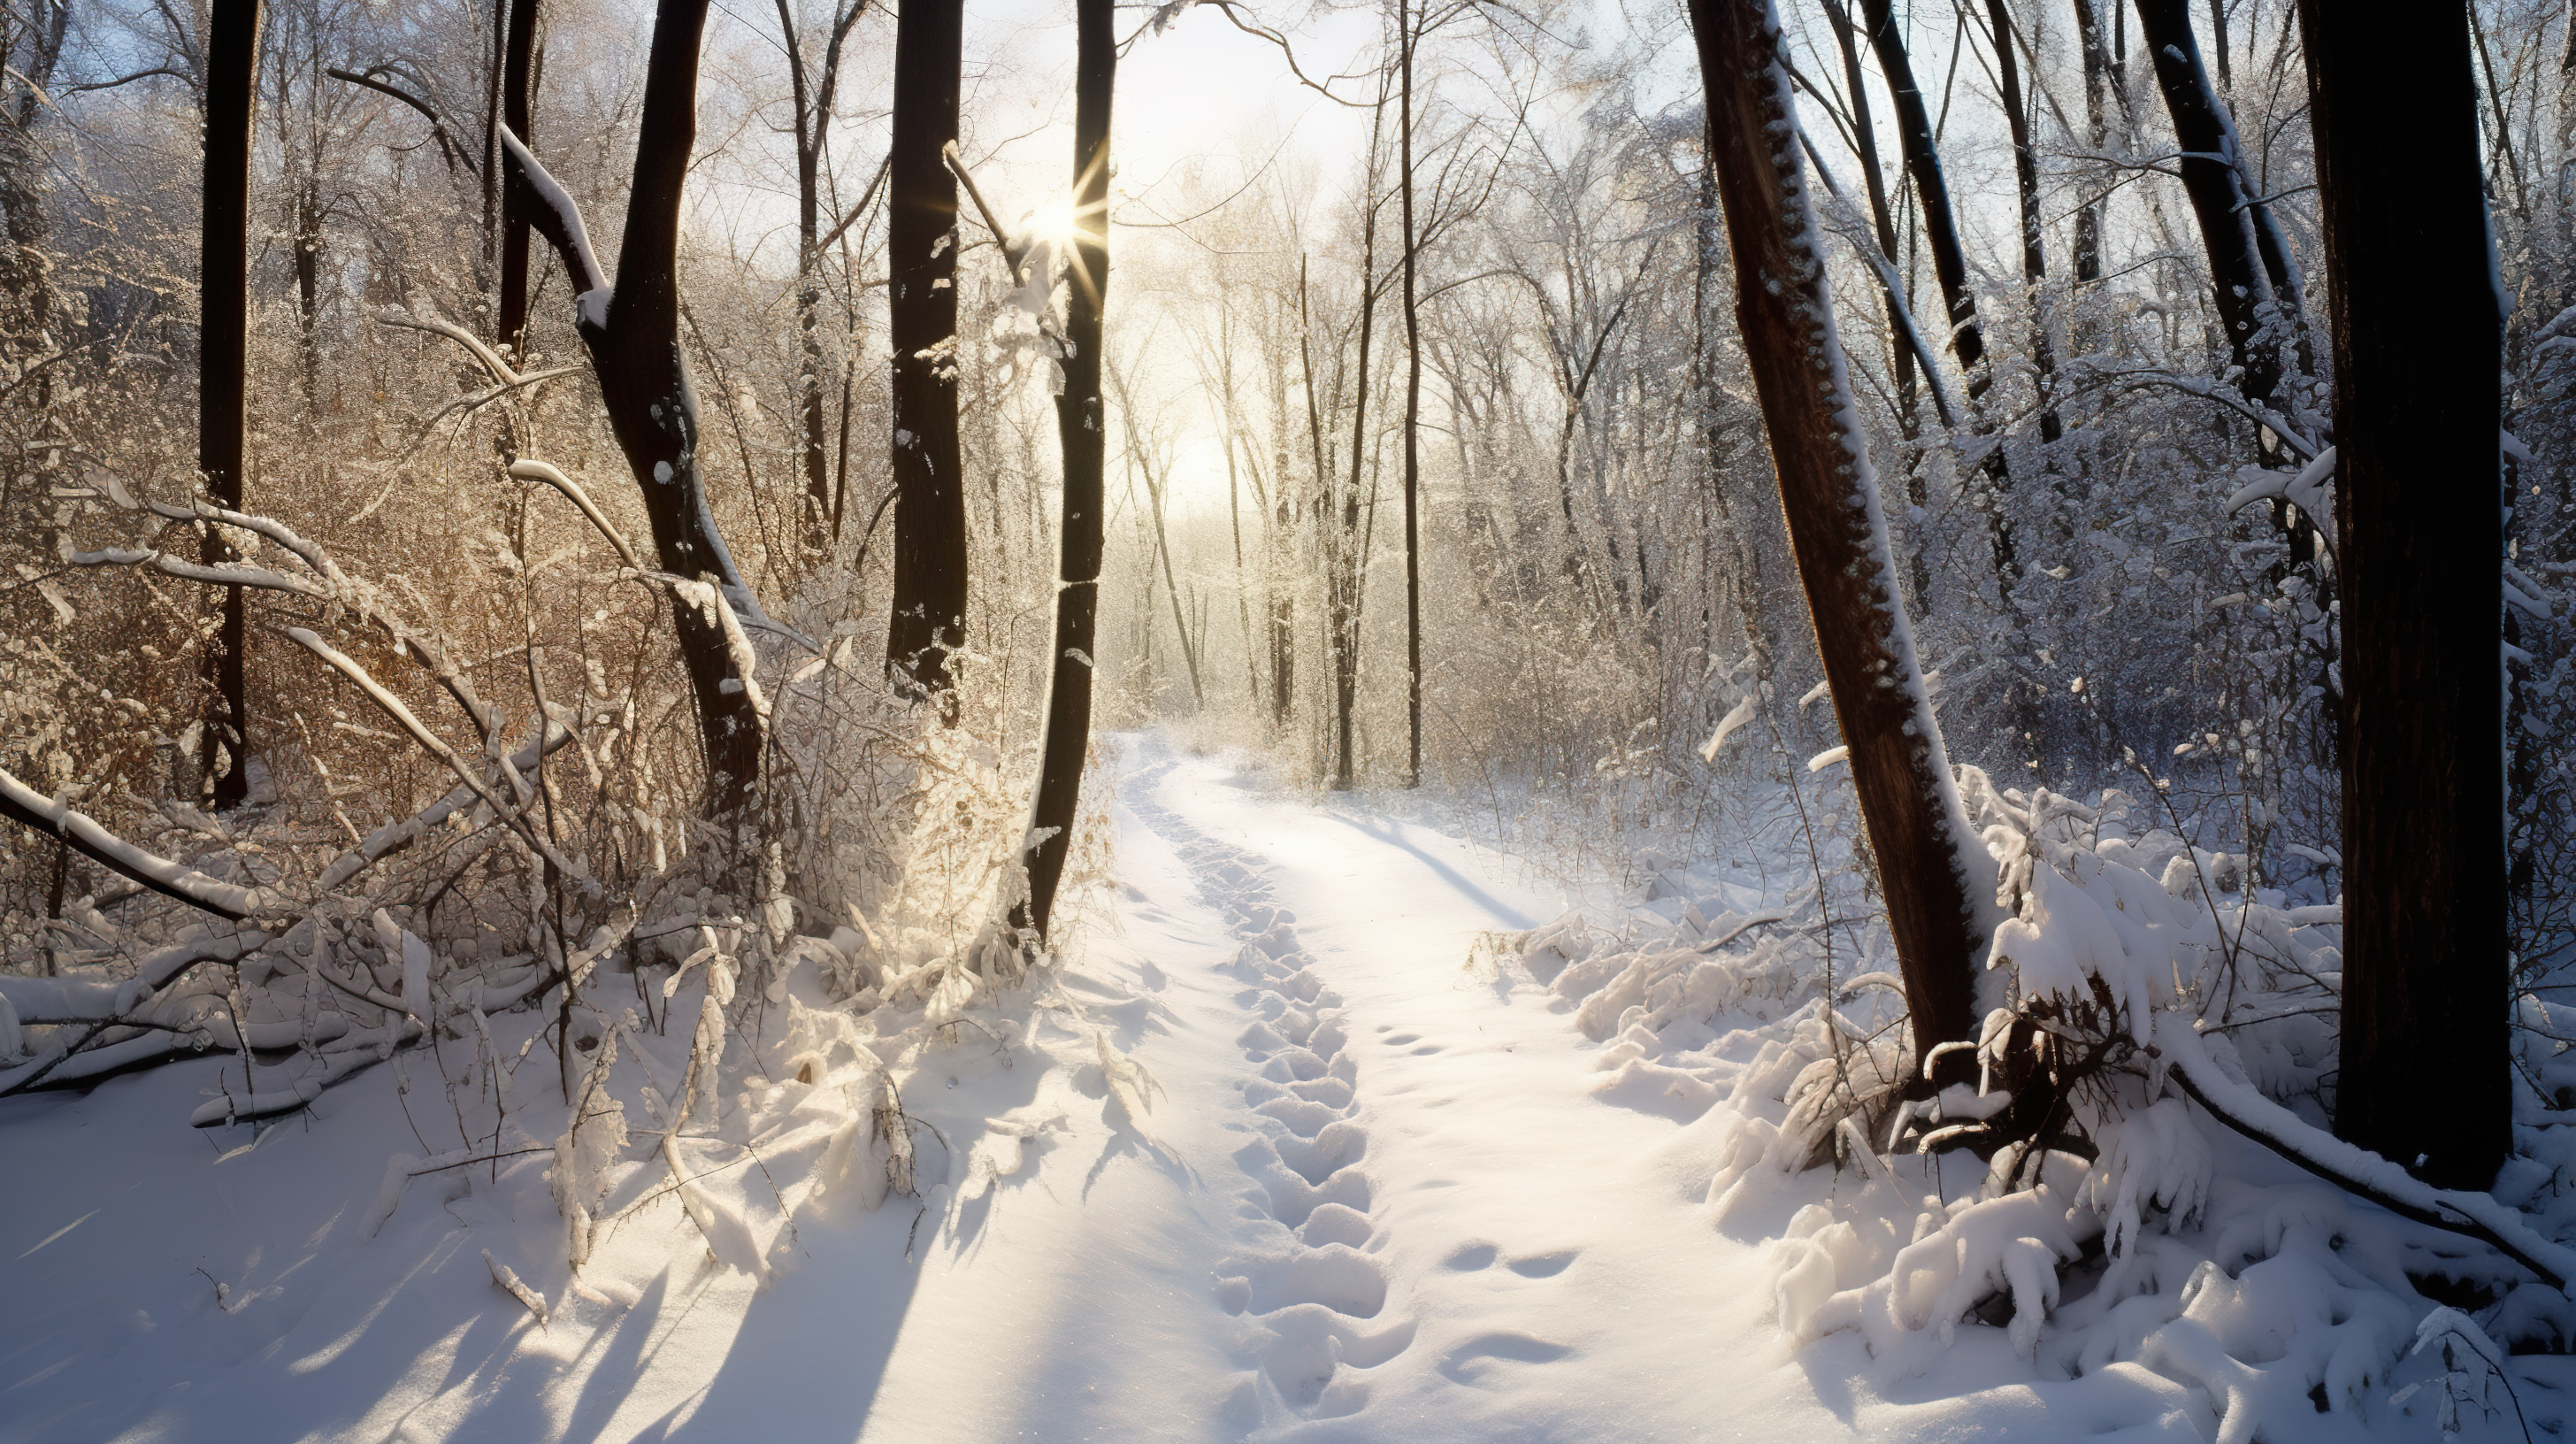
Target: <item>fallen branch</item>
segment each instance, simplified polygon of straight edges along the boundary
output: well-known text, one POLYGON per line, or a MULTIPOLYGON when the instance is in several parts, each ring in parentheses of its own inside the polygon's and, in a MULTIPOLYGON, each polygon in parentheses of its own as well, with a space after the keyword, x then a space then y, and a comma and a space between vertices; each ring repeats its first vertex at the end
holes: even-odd
POLYGON ((2576 1273, 2576 1253, 2545 1238, 2532 1229, 2521 1212, 2500 1204, 2488 1193, 2434 1189, 2384 1157, 2317 1130, 2255 1090, 2226 1077, 2216 1067, 2197 1034, 2173 1014, 2160 1015, 2153 1040, 2172 1077, 2186 1095, 2223 1124, 2316 1176, 2406 1219, 2487 1242, 2562 1293, 2576 1273))
POLYGON ((164 895, 236 923, 258 912, 278 910, 279 900, 269 891, 224 882, 120 839, 87 816, 36 792, 7 772, 0 769, 0 815, 61 842, 114 871, 164 895))

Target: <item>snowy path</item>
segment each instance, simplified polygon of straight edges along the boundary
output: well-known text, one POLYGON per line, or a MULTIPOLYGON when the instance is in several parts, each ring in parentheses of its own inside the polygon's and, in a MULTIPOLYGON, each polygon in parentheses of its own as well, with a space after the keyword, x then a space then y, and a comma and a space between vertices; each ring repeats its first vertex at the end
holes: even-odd
POLYGON ((1902 1432, 1820 1369, 1855 1365, 1830 1346, 1793 1356, 1767 1319, 1769 1274, 1756 1250, 1713 1231, 1670 1156, 1675 1124, 1592 1097, 1596 1052, 1545 992, 1470 963, 1479 934, 1545 922, 1564 902, 1491 853, 1343 800, 1317 807, 1259 792, 1248 775, 1149 738, 1127 739, 1117 781, 1120 888, 1065 979, 1083 1019, 1153 1076, 1152 1109, 1131 1119, 1100 1066, 997 1064, 972 1037, 925 1060, 905 1107, 955 1134, 1013 1108, 1062 1109, 1066 1124, 1029 1145, 1034 1162, 961 1206, 966 1143, 923 1205, 800 1215, 788 1263, 766 1289, 706 1258, 684 1223, 629 1231, 586 1294, 561 1279, 562 1231, 536 1170, 416 1187, 379 1237, 355 1229, 390 1152, 415 1146, 389 1068, 329 1094, 314 1118, 227 1154, 178 1124, 219 1063, 191 1063, 0 1109, 10 1183, 0 1242, 0 1440, 153 1439, 882 1441, 1343 1439, 1377 1441, 1839 1439, 1902 1432), (517 1265, 555 1305, 545 1329, 492 1287, 483 1252, 517 1265))
POLYGON ((1208 1194, 1235 1197, 1231 1254, 1214 1265, 1223 1331, 1246 1374, 1227 1394, 1221 1417, 1174 1429, 1167 1438, 1217 1437, 1244 1427, 1296 1437, 1408 1440, 1708 1438, 1712 1400, 1726 1400, 1726 1428, 1747 1438, 1802 1438, 1824 1425, 1805 1377, 1766 1327, 1750 1250, 1711 1234, 1657 1154, 1674 1133, 1670 1122, 1605 1106, 1587 1094, 1590 1048, 1535 988, 1518 991, 1469 965, 1480 932, 1526 929, 1559 910, 1554 894, 1512 886, 1494 855, 1359 809, 1312 809, 1260 796, 1218 762, 1174 757, 1145 742, 1120 788, 1127 947, 1154 964, 1174 1028, 1139 1054, 1227 1148, 1223 1163, 1196 1161, 1208 1194))

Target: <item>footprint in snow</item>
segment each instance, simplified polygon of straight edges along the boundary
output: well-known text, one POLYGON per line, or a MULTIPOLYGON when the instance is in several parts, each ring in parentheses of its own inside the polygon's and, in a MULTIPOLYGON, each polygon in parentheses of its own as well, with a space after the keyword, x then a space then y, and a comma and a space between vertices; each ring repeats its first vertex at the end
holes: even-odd
MULTIPOLYGON (((1288 1232, 1290 1247, 1283 1254, 1220 1264, 1213 1288, 1219 1305, 1253 1325, 1242 1354, 1252 1373, 1222 1402, 1221 1417, 1248 1430, 1293 1419, 1345 1418, 1366 1408, 1372 1388, 1368 1373, 1411 1347, 1416 1329, 1411 1319, 1380 1321, 1389 1304, 1387 1278, 1368 1248, 1382 1239, 1369 1215, 1374 1183, 1364 1164, 1369 1134, 1356 1122, 1358 1070, 1339 1011, 1343 1000, 1315 974, 1289 911, 1276 905, 1262 858, 1200 834, 1153 799, 1151 775, 1133 811, 1168 839, 1197 876, 1201 898, 1223 915, 1238 947, 1223 969, 1245 983, 1234 999, 1248 1016, 1235 1041, 1259 1072, 1240 1086, 1264 1133, 1237 1151, 1235 1160, 1254 1185, 1245 1207, 1248 1216, 1273 1220, 1288 1232)), ((1388 1041, 1399 1046, 1420 1040, 1411 1034, 1388 1041)), ((1147 975, 1148 988, 1161 987, 1159 974, 1147 975)))
POLYGON ((1439 1372, 1457 1383, 1474 1385, 1508 1372, 1511 1364, 1543 1364, 1558 1361, 1574 1353, 1571 1347, 1515 1331, 1499 1331, 1479 1335, 1449 1349, 1438 1364, 1439 1372))

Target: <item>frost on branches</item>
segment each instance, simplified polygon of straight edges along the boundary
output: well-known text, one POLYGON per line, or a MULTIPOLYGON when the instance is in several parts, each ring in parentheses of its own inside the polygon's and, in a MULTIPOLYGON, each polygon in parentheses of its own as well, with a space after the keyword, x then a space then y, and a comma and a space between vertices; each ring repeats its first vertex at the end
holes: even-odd
POLYGON ((1913 1104, 1892 1101, 1907 1058, 1901 988, 1879 966, 1883 935, 1835 956, 1824 906, 1820 888, 1793 890, 1788 908, 1746 909, 1743 888, 1662 874, 1616 939, 1572 914, 1521 939, 1521 964, 1603 1048, 1595 1090, 1604 1100, 1685 1120, 1670 1152, 1721 1231, 1770 1243, 1778 1327, 1797 1345, 1856 1334, 1885 1378, 2004 1380, 1942 1361, 1989 1329, 2030 1378, 2093 1381, 2094 1400, 2145 1388, 2161 1413, 2207 1439, 2336 1438, 2351 1422, 2437 1401, 2448 1429, 2466 1400, 2504 1401, 2503 1349, 2563 1351, 2576 1343, 2576 1311, 2559 1285, 2576 1274, 2576 1255, 2553 1241, 2575 1228, 2576 1135, 2546 1101, 2576 1070, 2558 1009, 2523 1003, 2521 1151, 2490 1195, 2437 1194, 2392 1165, 2330 1137, 2341 907, 2299 905, 2250 883, 2241 857, 2186 844, 2161 800, 2108 791, 2095 801, 1999 789, 1971 768, 1961 782, 1998 871, 1997 903, 2010 914, 1990 943, 1980 987, 1979 1080, 1913 1104))

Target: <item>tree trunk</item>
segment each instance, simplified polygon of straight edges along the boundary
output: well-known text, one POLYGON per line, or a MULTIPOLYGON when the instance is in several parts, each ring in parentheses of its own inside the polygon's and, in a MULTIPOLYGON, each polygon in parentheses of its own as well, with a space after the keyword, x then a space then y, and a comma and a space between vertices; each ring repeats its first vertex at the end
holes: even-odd
MULTIPOLYGON (((708 0, 660 0, 647 70, 632 181, 615 285, 602 276, 571 202, 521 145, 509 150, 520 206, 558 251, 576 295, 576 328, 589 351, 614 434, 641 492, 661 569, 685 579, 711 581, 740 618, 755 623, 767 620, 714 525, 700 458, 698 410, 680 343, 676 259, 681 204, 695 136, 695 84, 708 0)), ((674 599, 674 631, 697 705, 711 816, 733 816, 750 798, 760 767, 763 723, 719 619, 701 607, 674 599)))
MULTIPOLYGON (((198 465, 211 501, 240 511, 244 501, 248 214, 260 0, 212 0, 206 26, 205 128, 201 249, 201 316, 198 465)), ((201 733, 200 766, 218 808, 241 805, 248 798, 244 588, 223 588, 221 621, 203 662, 210 693, 201 733)), ((200 559, 208 566, 232 561, 231 549, 211 525, 203 530, 200 559)))
POLYGON ((2493 437, 2501 410, 2501 325, 2481 180, 2477 98, 2464 13, 2457 8, 2427 10, 2402 27, 2346 6, 2302 0, 2334 346, 2338 525, 2345 634, 2345 968, 2336 1132, 2446 1188, 2485 1189, 2509 1151, 2511 1114, 2502 809, 2497 597, 2492 581, 2504 555, 2493 437))
MULTIPOLYGON (((2289 365, 2307 370, 2299 274, 2280 229, 2245 171, 2232 119, 2212 85, 2192 30, 2186 0, 2134 0, 2175 133, 2182 179, 2202 232, 2212 274, 2213 296, 2239 373, 2238 388, 2257 407, 2289 410, 2289 399, 2278 394, 2289 365)), ((2316 567, 2318 540, 2313 519, 2293 515, 2286 502, 2275 503, 2275 519, 2289 540, 2292 566, 2325 584, 2316 567)), ((2258 433, 2258 461, 2269 467, 2285 463, 2277 440, 2267 427, 2258 433)))
POLYGON ((1030 825, 1028 899, 1011 923, 1046 938, 1078 810, 1080 782, 1088 746, 1105 510, 1105 420, 1102 396, 1102 311, 1108 277, 1107 186, 1116 51, 1111 0, 1078 0, 1074 181, 1076 221, 1063 362, 1065 384, 1056 404, 1064 471, 1060 581, 1040 777, 1030 825))
MULTIPOLYGON (((2090 289, 2102 281, 2102 197, 2089 189, 2075 216, 2073 262, 2078 301, 2073 343, 2080 354, 2094 349, 2099 333, 2084 302, 2090 289)), ((2086 102, 2087 145, 2098 154, 2107 146, 2108 131, 2105 93, 2108 67, 2095 0, 2072 0, 2078 33, 2086 102)))
MULTIPOLYGON (((1898 261, 1896 223, 1882 170, 1854 27, 1842 0, 1827 0, 1826 13, 1842 57, 1850 106, 1854 145, 1861 164, 1875 235, 1887 265, 1884 275, 1894 278, 1898 261)), ((1915 354, 1904 338, 1910 308, 1892 287, 1882 286, 1883 302, 1887 312, 1892 368, 1897 390, 1897 417, 1901 435, 1908 444, 1904 459, 1907 500, 1913 514, 1928 514, 1930 500, 1920 452, 1919 384, 1915 354)), ((1914 605, 1928 616, 1933 608, 1927 538, 1910 534, 1909 568, 1914 605)))
POLYGON ((947 658, 962 642, 968 580, 968 539, 958 431, 956 371, 956 183, 942 156, 958 135, 963 0, 913 0, 898 17, 890 170, 888 249, 893 418, 893 473, 897 493, 892 608, 888 636, 888 667, 913 695, 938 702, 943 717, 954 720, 955 706, 947 658))
MULTIPOLYGON (((1738 317, 1766 424, 1788 529, 1881 879, 1906 989, 1917 1063, 1912 1087, 1922 1087, 1920 1066, 1936 1044, 1971 1037, 1974 957, 1987 932, 1979 900, 1992 897, 1993 867, 1964 817, 1901 607, 1876 486, 1836 337, 1824 266, 1797 148, 1784 42, 1769 0, 1692 0, 1691 11, 1708 100, 1708 144, 1726 214, 1738 285, 1738 317)), ((1973 1073, 1962 1049, 1940 1078, 1973 1073)))
POLYGON ((1418 238, 1414 211, 1413 92, 1414 54, 1418 33, 1413 27, 1411 0, 1396 0, 1401 76, 1399 126, 1399 175, 1402 240, 1402 293, 1407 361, 1403 447, 1404 548, 1407 612, 1407 700, 1408 756, 1404 787, 1419 787, 1422 743, 1421 715, 1422 695, 1418 501, 1419 483, 1418 436, 1422 371, 1416 281, 1418 238))
POLYGON ((2014 24, 2007 0, 1988 0, 2000 90, 2014 151, 2022 246, 2022 268, 2032 310, 2031 350, 2040 405, 2039 418, 2042 442, 2053 444, 2062 437, 2062 424, 2055 404, 2056 378, 2053 344, 2047 320, 2044 234, 2037 159, 2020 79, 2014 24))
MULTIPOLYGON (((505 123, 522 144, 533 149, 533 67, 540 0, 505 0, 509 11, 502 80, 502 110, 505 123)), ((517 357, 524 358, 529 276, 529 219, 514 195, 504 203, 500 253, 497 337, 517 357)))
POLYGON ((2185 0, 2134 0, 2181 155, 2180 175, 2201 229, 2209 261, 2214 299, 2240 378, 2237 384, 2248 400, 2265 407, 2273 406, 2283 371, 2280 337, 2269 328, 2278 315, 2272 271, 2266 267, 2254 212, 2262 207, 2240 171, 2234 127, 2210 82, 2193 33, 2185 0))
MULTIPOLYGON (((1963 369, 1971 428, 1980 436, 1991 434, 1983 402, 1992 385, 1992 372, 1986 361, 1982 332, 1929 115, 1890 0, 1861 0, 1870 40, 1893 97, 1902 155, 1917 192, 1923 239, 1928 244, 1949 317, 1952 345, 1963 369)), ((1985 514, 1999 587, 2007 591, 2022 573, 2003 501, 2011 486, 2008 462, 1999 443, 1989 448, 1979 464, 1992 494, 1985 514)))
MULTIPOLYGON (((1359 479, 1366 454, 1369 371, 1375 331, 1377 206, 1363 190, 1363 252, 1359 292, 1360 310, 1349 480, 1340 503, 1339 536, 1328 553, 1328 607, 1335 699, 1334 790, 1350 790, 1355 784, 1353 713, 1356 701, 1363 559, 1358 534, 1362 508, 1359 479)), ((1368 180, 1374 183, 1381 131, 1373 124, 1368 180)), ((1384 94, 1382 89, 1376 116, 1382 124, 1384 94)))

